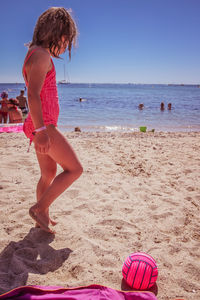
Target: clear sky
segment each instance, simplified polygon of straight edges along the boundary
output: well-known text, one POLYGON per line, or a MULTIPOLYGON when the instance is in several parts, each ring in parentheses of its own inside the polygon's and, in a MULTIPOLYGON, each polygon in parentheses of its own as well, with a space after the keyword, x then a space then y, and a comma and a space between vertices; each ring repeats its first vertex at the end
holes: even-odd
POLYGON ((200 0, 0 0, 0 36, 1 40, 0 61, 0 82, 24 82, 20 72, 27 49, 23 44, 31 41, 34 28, 37 19, 42 12, 52 6, 63 6, 67 8, 71 8, 79 29, 78 47, 73 52, 70 64, 64 54, 64 60, 54 60, 57 72, 57 80, 63 79, 64 75, 63 67, 65 62, 68 76, 71 82, 104 83, 177 83, 200 84, 200 0))

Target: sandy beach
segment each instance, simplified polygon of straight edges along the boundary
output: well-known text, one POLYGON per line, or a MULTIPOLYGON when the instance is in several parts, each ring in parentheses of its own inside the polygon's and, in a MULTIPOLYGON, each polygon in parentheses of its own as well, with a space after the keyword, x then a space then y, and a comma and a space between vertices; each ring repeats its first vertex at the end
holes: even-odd
POLYGON ((120 290, 126 288, 122 280, 121 268, 124 260, 132 252, 148 252, 157 262, 159 273, 157 284, 157 299, 162 300, 181 298, 189 300, 200 300, 200 137, 200 132, 180 133, 111 133, 73 132, 64 134, 74 148, 84 168, 84 174, 51 205, 50 214, 57 222, 55 236, 34 227, 34 223, 28 214, 28 210, 35 201, 35 190, 40 174, 33 146, 27 154, 28 142, 23 133, 0 133, 1 174, 0 189, 1 194, 0 201, 0 294, 19 286, 28 285, 57 285, 67 287, 94 284, 100 284, 120 290))

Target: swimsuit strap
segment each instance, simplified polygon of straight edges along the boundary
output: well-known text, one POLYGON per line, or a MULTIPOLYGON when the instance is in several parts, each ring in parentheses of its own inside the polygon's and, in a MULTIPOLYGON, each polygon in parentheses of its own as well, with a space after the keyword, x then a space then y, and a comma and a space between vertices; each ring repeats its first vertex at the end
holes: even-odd
POLYGON ((34 52, 37 51, 38 48, 36 48, 32 50, 27 57, 24 64, 26 64, 27 61, 34 52))
POLYGON ((26 74, 25 67, 26 64, 28 60, 35 51, 37 51, 38 48, 34 49, 29 53, 29 54, 25 60, 23 69, 23 73, 26 74))

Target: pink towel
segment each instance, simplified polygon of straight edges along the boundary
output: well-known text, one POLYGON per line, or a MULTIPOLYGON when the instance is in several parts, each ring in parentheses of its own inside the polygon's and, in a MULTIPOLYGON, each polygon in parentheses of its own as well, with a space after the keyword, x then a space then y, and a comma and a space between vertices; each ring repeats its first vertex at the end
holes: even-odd
POLYGON ((22 132, 23 130, 23 123, 16 123, 18 124, 6 125, 0 125, 0 133, 3 132, 22 132))
POLYGON ((17 288, 7 293, 0 295, 0 300, 10 299, 21 300, 51 300, 49 299, 56 300, 62 299, 73 300, 132 300, 157 300, 156 296, 150 292, 137 292, 135 291, 127 292, 115 290, 104 286, 96 285, 91 285, 89 286, 72 288, 68 288, 51 286, 46 287, 44 286, 26 286, 17 288))

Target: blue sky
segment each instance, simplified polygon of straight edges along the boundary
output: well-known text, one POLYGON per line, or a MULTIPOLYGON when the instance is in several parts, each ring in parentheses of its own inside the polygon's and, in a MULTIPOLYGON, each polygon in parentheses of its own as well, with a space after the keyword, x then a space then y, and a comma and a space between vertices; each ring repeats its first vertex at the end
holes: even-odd
POLYGON ((38 17, 43 11, 52 6, 63 6, 67 8, 71 8, 79 29, 78 47, 73 51, 71 63, 67 61, 66 54, 63 60, 54 60, 58 80, 63 79, 63 65, 66 64, 67 73, 71 82, 120 83, 179 83, 200 84, 200 40, 199 36, 200 28, 200 0, 33 0, 3 0, 0 4, 1 15, 0 22, 1 51, 0 56, 0 82, 23 82, 21 71, 22 64, 27 50, 24 44, 31 40, 35 24, 38 17))

